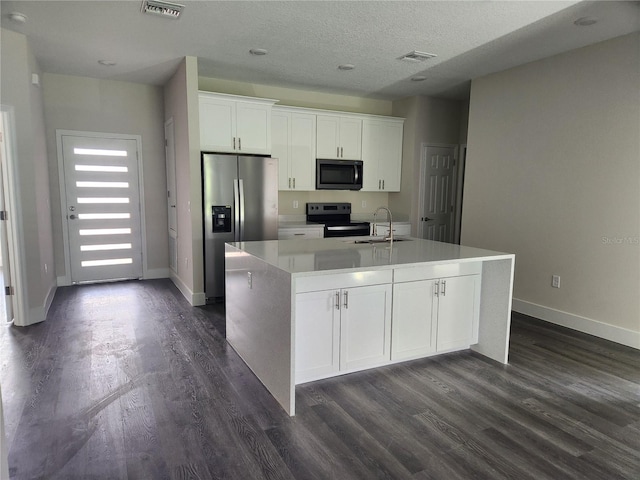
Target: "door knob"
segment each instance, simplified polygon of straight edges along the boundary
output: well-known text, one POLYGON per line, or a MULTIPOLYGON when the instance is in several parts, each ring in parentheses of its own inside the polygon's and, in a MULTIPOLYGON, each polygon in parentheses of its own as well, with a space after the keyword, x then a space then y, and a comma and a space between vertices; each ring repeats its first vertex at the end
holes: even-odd
POLYGON ((69 219, 73 220, 76 219, 76 215, 72 214, 73 215, 69 215, 69 219))
POLYGON ((434 220, 428 217, 423 217, 422 220, 423 221, 427 222, 432 220, 434 220))

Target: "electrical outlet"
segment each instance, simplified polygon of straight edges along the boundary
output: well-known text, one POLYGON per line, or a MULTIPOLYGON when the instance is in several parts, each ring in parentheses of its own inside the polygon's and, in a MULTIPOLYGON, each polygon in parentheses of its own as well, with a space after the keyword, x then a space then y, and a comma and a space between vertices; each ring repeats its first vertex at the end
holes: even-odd
POLYGON ((247 280, 249 288, 250 289, 252 289, 252 272, 247 272, 247 280))
POLYGON ((298 200, 293 200, 293 207, 294 209, 298 209, 299 208, 299 204, 298 200))
POLYGON ((552 278, 552 284, 551 284, 553 288, 560 288, 560 276, 558 275, 553 275, 552 278))
POLYGON ((366 200, 363 200, 361 203, 363 209, 366 208, 367 203, 366 200))

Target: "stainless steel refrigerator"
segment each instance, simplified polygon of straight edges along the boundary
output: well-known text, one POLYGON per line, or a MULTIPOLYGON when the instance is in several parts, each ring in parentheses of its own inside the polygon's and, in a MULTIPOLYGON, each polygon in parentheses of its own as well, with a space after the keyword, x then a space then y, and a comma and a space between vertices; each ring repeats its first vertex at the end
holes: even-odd
POLYGON ((228 155, 202 153, 204 232, 205 282, 205 293, 208 304, 224 297, 224 244, 228 242, 277 239, 278 213, 278 160, 270 157, 228 155))

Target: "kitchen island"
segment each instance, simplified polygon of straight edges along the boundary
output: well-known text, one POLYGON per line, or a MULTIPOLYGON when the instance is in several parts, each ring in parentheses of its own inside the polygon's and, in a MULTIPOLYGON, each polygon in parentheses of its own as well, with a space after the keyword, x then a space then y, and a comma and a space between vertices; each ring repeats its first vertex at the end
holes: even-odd
POLYGON ((225 252, 226 310, 226 339, 290 416, 295 414, 295 385, 306 382, 390 364, 469 348, 498 362, 507 363, 515 255, 457 245, 412 238, 402 238, 390 243, 380 242, 368 243, 369 237, 359 238, 335 238, 227 243, 225 252))

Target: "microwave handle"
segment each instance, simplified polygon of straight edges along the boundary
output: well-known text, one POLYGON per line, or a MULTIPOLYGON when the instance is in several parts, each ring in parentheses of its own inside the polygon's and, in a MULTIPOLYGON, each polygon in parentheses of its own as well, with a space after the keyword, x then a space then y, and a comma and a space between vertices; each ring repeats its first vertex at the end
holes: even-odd
POLYGON ((356 164, 354 164, 355 179, 355 183, 357 184, 359 180, 359 176, 358 165, 356 164))

